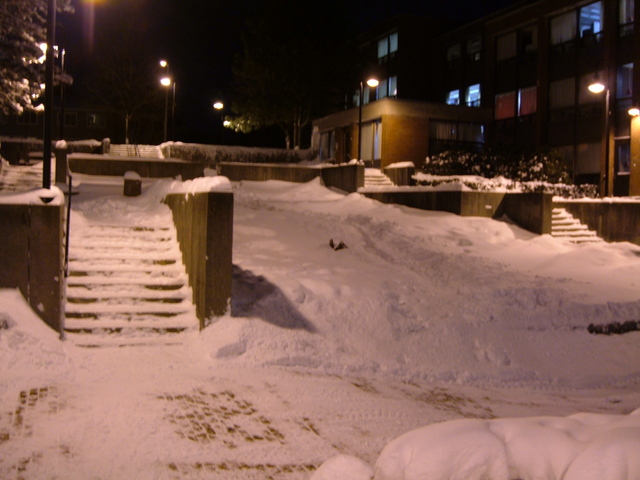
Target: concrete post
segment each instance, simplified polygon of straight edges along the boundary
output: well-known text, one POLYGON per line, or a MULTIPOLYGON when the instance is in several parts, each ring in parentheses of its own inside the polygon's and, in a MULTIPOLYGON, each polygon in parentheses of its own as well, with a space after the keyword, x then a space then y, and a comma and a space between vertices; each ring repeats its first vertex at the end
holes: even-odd
POLYGON ((67 184, 68 166, 68 149, 66 145, 61 142, 55 147, 56 170, 55 177, 55 184, 67 184))

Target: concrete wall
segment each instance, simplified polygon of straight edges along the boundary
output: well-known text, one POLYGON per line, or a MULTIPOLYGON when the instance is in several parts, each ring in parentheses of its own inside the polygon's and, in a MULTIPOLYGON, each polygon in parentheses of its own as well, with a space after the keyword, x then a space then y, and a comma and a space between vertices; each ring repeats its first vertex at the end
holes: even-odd
POLYGON ((222 162, 218 166, 218 173, 232 181, 240 181, 244 180, 255 181, 278 180, 299 183, 304 183, 321 176, 325 186, 337 188, 349 193, 356 192, 359 187, 364 186, 364 166, 355 164, 343 165, 330 165, 315 167, 306 167, 294 165, 260 164, 222 162))
POLYGON ((619 242, 626 241, 640 245, 640 202, 619 202, 607 203, 602 201, 592 202, 579 201, 573 202, 567 201, 554 202, 553 206, 564 208, 575 217, 579 219, 591 229, 597 231, 599 236, 608 242, 619 242))
POLYGON ((171 208, 184 263, 189 277, 189 283, 192 289, 194 302, 201 329, 207 326, 213 317, 225 315, 230 307, 232 283, 233 206, 233 194, 229 192, 204 192, 192 194, 169 194, 164 201, 171 208))
POLYGON ((454 191, 446 192, 420 191, 401 191, 371 192, 365 192, 364 196, 386 203, 394 203, 425 210, 444 211, 463 216, 475 216, 491 218, 499 218, 505 215, 524 228, 538 234, 551 233, 551 224, 552 196, 547 194, 533 194, 454 191))
POLYGON ((0 242, 0 288, 18 288, 35 312, 52 328, 58 332, 63 332, 63 321, 62 317, 64 280, 63 263, 63 205, 43 205, 13 204, 0 204, 0 230, 2 236, 0 242))
POLYGON ((75 173, 110 176, 122 176, 128 171, 133 171, 145 178, 173 178, 180 175, 184 181, 204 176, 204 164, 174 159, 148 159, 137 157, 119 157, 103 155, 81 154, 70 154, 68 158, 68 164, 71 171, 75 173))
POLYGON ((394 167, 395 168, 383 168, 383 172, 395 185, 402 186, 411 186, 416 184, 413 178, 415 174, 415 167, 402 167, 398 168, 394 167))

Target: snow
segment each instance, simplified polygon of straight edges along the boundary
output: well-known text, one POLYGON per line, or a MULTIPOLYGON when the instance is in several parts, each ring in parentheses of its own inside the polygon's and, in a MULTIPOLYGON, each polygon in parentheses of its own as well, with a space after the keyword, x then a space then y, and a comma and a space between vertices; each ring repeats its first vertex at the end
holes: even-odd
POLYGON ((50 189, 45 189, 41 188, 23 192, 0 195, 0 204, 40 205, 48 204, 53 205, 64 205, 64 195, 60 189, 54 186, 50 189))
POLYGON ((380 204, 357 193, 347 195, 324 188, 318 179, 302 185, 276 181, 231 183, 215 176, 194 183, 144 180, 141 197, 123 197, 121 179, 74 175, 78 194, 73 197, 71 228, 83 230, 88 223, 158 225, 171 221, 169 208, 160 202, 166 193, 218 189, 234 191, 234 295, 229 315, 217 319, 202 332, 185 332, 180 345, 85 349, 59 340, 57 333, 40 323, 16 290, 0 290, 0 478, 174 479, 183 478, 366 479, 376 472, 376 478, 640 479, 637 451, 640 443, 640 332, 609 336, 588 334, 587 325, 640 320, 640 246, 627 243, 579 245, 529 233, 507 222, 380 204), (343 241, 347 248, 336 251, 328 244, 343 241))

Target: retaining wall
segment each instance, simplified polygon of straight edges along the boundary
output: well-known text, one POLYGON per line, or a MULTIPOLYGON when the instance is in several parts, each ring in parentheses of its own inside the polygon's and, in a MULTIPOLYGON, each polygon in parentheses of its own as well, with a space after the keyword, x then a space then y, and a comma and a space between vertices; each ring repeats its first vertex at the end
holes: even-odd
POLYGON ((579 219, 591 229, 597 231, 599 236, 608 242, 619 242, 626 241, 640 245, 640 202, 624 202, 613 202, 599 201, 591 202, 590 201, 564 201, 554 202, 554 207, 564 208, 575 217, 579 219))
POLYGON ((63 296, 64 292, 63 249, 63 223, 64 205, 50 205, 43 202, 39 205, 0 203, 0 231, 2 235, 0 250, 0 288, 18 288, 34 311, 53 329, 59 333, 63 332, 63 296))
POLYGON ((551 212, 552 196, 548 194, 535 194, 503 193, 464 191, 428 191, 390 190, 381 192, 369 191, 361 192, 366 196, 384 203, 398 204, 425 210, 442 211, 453 213, 462 216, 476 216, 492 218, 499 218, 505 215, 524 228, 538 234, 551 233, 551 212))
POLYGON ((222 162, 218 166, 218 174, 226 177, 232 181, 257 181, 276 180, 299 183, 306 183, 320 176, 326 187, 333 187, 349 193, 357 192, 358 188, 364 186, 364 166, 355 164, 341 165, 327 165, 308 167, 296 165, 257 164, 222 162))
POLYGON ((107 176, 123 176, 128 171, 133 171, 145 178, 174 178, 180 175, 183 180, 190 180, 204 175, 204 164, 174 159, 159 159, 135 157, 125 157, 94 154, 69 154, 68 159, 69 169, 74 173, 107 176))
POLYGON ((165 197, 164 202, 171 208, 183 259, 193 293, 193 298, 201 329, 207 326, 213 317, 224 315, 229 310, 232 291, 233 198, 233 194, 229 192, 203 192, 192 194, 170 194, 165 197))

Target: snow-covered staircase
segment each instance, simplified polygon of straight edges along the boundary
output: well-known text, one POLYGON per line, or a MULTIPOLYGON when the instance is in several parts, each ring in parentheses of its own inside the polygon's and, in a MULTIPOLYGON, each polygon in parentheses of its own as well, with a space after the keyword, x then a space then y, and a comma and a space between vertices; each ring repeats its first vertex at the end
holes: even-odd
MULTIPOLYGON (((43 181, 43 162, 38 162, 31 165, 11 165, 4 161, 0 167, 0 191, 8 193, 11 192, 23 192, 42 187, 43 181)), ((55 177, 55 160, 51 161, 51 178, 53 183, 55 177)))
POLYGON ((156 145, 119 144, 110 144, 109 154, 115 156, 135 157, 154 158, 162 158, 162 153, 160 147, 156 145))
POLYGON ((180 343, 180 332, 199 328, 191 297, 191 293, 178 245, 174 225, 156 227, 90 224, 76 230, 71 229, 69 260, 69 274, 67 279, 65 331, 68 339, 79 345, 88 346, 154 344, 180 343))
POLYGON ((593 231, 576 219, 564 208, 553 208, 552 213, 552 236, 558 238, 562 238, 574 243, 589 243, 604 242, 603 239, 597 236, 597 232, 593 231))
POLYGON ((380 169, 372 168, 365 168, 365 180, 364 184, 365 188, 370 187, 383 187, 394 186, 394 184, 380 169))

